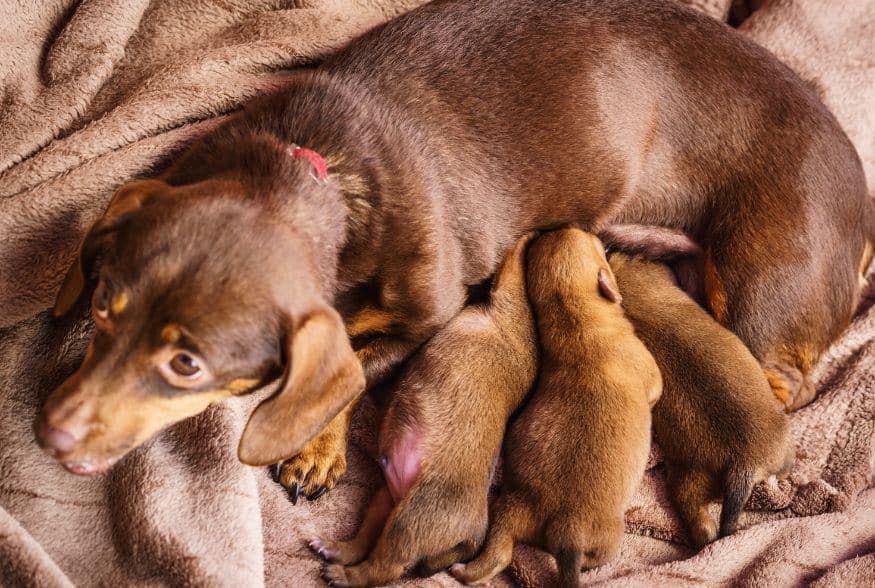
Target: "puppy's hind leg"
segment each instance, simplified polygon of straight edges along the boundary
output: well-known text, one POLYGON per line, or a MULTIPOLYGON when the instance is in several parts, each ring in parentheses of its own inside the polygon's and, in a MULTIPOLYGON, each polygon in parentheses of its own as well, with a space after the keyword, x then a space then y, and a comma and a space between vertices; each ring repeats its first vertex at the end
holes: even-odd
POLYGON ((443 570, 456 563, 469 560, 474 556, 482 543, 482 537, 479 541, 469 540, 464 541, 449 550, 439 554, 425 558, 420 564, 417 569, 417 574, 423 577, 427 577, 435 574, 443 570))
POLYGON ((700 548, 713 541, 717 538, 718 530, 716 522, 707 510, 707 505, 716 494, 713 481, 710 475, 701 470, 693 469, 688 470, 669 466, 666 473, 666 478, 669 496, 686 528, 692 543, 696 548, 700 548))
POLYGON ((348 541, 327 541, 320 538, 314 538, 308 545, 320 556, 327 561, 347 565, 357 563, 365 559, 380 535, 384 525, 392 510, 394 503, 387 487, 382 485, 370 502, 361 525, 355 537, 348 541))
POLYGON ((534 521, 525 502, 511 495, 502 495, 498 500, 490 517, 492 525, 489 531, 484 549, 476 559, 466 564, 457 563, 450 567, 450 573, 459 581, 468 585, 483 584, 506 568, 511 562, 514 543, 516 539, 528 539, 534 532, 534 521))

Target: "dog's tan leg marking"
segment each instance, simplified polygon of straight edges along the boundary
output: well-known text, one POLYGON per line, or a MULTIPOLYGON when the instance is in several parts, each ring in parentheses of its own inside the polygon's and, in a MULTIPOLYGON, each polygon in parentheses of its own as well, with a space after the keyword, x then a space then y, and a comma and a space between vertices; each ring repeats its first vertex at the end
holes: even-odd
POLYGON ((810 347, 802 346, 794 349, 785 349, 777 358, 770 361, 762 362, 762 367, 775 396, 784 406, 785 412, 791 412, 810 403, 816 397, 816 390, 809 375, 818 355, 810 347))
POLYGON ((728 320, 728 297, 721 277, 713 261, 711 250, 709 249, 706 254, 704 266, 704 286, 707 300, 711 311, 716 320, 722 325, 726 327, 728 320))
POLYGON ((389 332, 391 327, 396 321, 396 317, 391 313, 384 310, 368 307, 356 314, 349 322, 346 327, 348 335, 353 338, 366 334, 384 334, 389 332))
POLYGON ((346 453, 348 429, 352 411, 356 403, 352 403, 345 408, 330 422, 323 431, 309 442, 300 453, 283 463, 281 467, 280 482, 285 488, 291 488, 298 484, 304 495, 310 495, 323 488, 330 490, 334 488, 346 469, 346 453))
POLYGON ((791 395, 789 387, 783 377, 770 368, 765 367, 763 369, 770 385, 774 396, 786 407, 789 407, 791 395))
POLYGON ((129 300, 127 293, 122 292, 113 296, 111 300, 111 310, 113 314, 117 315, 122 313, 127 307, 129 300))
POLYGON ((865 289, 868 285, 865 275, 872 261, 875 254, 872 243, 867 241, 865 244, 859 267, 859 283, 861 289, 865 289))

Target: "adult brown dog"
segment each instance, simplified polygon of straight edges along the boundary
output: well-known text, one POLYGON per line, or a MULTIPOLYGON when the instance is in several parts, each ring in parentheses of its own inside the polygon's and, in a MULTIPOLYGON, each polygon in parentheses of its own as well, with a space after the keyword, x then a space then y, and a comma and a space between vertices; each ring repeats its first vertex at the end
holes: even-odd
POLYGON ((735 531, 739 516, 749 498, 754 485, 772 474, 787 474, 795 456, 788 434, 788 423, 758 363, 740 340, 727 330, 675 285, 673 273, 664 265, 629 258, 621 254, 615 254, 609 259, 625 302, 624 308, 638 335, 655 357, 663 376, 664 386, 662 397, 653 410, 653 432, 664 454, 669 495, 683 522, 694 545, 698 547, 735 531), (719 528, 707 508, 712 501, 723 502, 719 528))
POLYGON ((358 534, 352 541, 334 542, 315 539, 310 546, 331 563, 322 574, 335 586, 357 586, 383 584, 398 579, 407 568, 420 563, 420 572, 429 575, 456 562, 469 559, 480 549, 488 527, 488 489, 508 420, 536 380, 538 354, 534 321, 526 292, 525 269, 525 237, 510 251, 498 272, 487 304, 469 306, 453 319, 415 355, 405 367, 396 386, 380 431, 380 460, 386 483, 372 499, 358 534))
POLYGON ((288 89, 254 104, 186 151, 160 179, 123 187, 83 243, 82 255, 58 296, 56 311, 61 316, 95 287, 94 306, 97 331, 83 366, 50 396, 36 425, 39 441, 74 472, 97 473, 160 428, 284 373, 280 393, 255 409, 241 440, 239 455, 245 463, 266 464, 297 455, 283 466, 283 483, 310 493, 334 484, 342 470, 350 408, 362 389, 361 366, 369 384, 379 381, 455 315, 465 302, 466 287, 488 278, 516 239, 533 229, 576 222, 592 232, 615 223, 655 225, 687 232, 705 249, 704 282, 709 308, 769 370, 775 391, 797 405, 812 395, 806 372, 849 321, 859 292, 859 276, 875 229, 858 157, 833 117, 799 78, 766 52, 727 27, 669 1, 437 0, 372 31, 314 70, 297 74, 288 89), (344 322, 358 357, 345 340, 344 322))
POLYGON ((650 445, 651 408, 660 397, 663 384, 657 362, 638 337, 620 305, 621 297, 600 240, 575 228, 550 232, 534 241, 529 250, 527 269, 528 292, 537 322, 542 357, 537 386, 523 410, 510 427, 505 444, 501 493, 491 511, 489 535, 482 553, 468 565, 454 565, 450 570, 457 579, 471 584, 486 581, 509 565, 515 541, 542 545, 556 557, 562 586, 578 586, 580 568, 593 568, 615 557, 624 533, 624 513, 644 473, 650 445))

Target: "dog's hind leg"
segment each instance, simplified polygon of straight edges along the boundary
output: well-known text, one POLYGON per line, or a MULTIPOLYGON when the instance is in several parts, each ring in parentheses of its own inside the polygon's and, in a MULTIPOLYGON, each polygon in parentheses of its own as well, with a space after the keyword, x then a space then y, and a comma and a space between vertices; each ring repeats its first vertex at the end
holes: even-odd
POLYGON ((809 241, 790 232, 761 245, 765 236, 753 241, 741 226, 716 236, 706 249, 704 265, 704 287, 709 309, 718 322, 736 334, 763 366, 774 394, 790 412, 812 401, 816 393, 809 374, 819 356, 850 322, 858 296, 859 286, 856 268, 860 258, 849 243, 829 242, 830 237, 826 232, 815 253, 798 253, 810 249, 809 241))

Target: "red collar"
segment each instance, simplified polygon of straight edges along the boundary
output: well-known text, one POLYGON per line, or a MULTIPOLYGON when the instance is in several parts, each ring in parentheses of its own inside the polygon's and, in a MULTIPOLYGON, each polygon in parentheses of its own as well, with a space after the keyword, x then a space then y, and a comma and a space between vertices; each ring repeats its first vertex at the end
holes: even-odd
POLYGON ((310 175, 319 182, 326 182, 328 175, 327 163, 321 155, 315 151, 293 144, 288 145, 284 145, 284 151, 293 158, 302 158, 308 160, 314 168, 314 172, 310 175))

